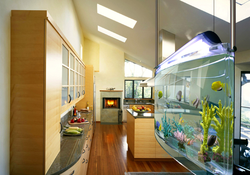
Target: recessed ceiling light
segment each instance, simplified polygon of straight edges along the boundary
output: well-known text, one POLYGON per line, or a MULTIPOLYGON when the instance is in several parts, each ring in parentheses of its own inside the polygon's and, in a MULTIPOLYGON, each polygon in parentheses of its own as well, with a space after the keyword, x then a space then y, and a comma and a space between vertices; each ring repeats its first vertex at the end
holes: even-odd
POLYGON ((111 31, 99 26, 98 27, 98 31, 107 35, 114 38, 123 42, 126 42, 127 38, 124 37, 111 31))
POLYGON ((135 28, 134 27, 137 21, 133 19, 119 13, 114 11, 99 4, 97 4, 97 13, 106 17, 113 20, 126 26, 131 28, 135 28))
MULTIPOLYGON (((229 23, 230 23, 230 2, 231 1, 227 0, 214 1, 215 3, 215 13, 213 13, 213 1, 210 0, 191 0, 193 1, 187 0, 179 0, 181 1, 196 8, 205 12, 211 15, 213 15, 229 23)), ((245 19, 250 17, 250 4, 249 2, 250 0, 236 0, 236 23, 237 23, 245 19)))

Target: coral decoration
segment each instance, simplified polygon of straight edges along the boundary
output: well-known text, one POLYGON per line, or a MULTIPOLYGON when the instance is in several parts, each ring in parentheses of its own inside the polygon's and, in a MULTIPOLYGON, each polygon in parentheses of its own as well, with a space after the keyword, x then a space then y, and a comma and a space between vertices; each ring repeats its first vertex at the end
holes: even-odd
POLYGON ((180 142, 178 143, 184 144, 185 142, 185 136, 183 132, 181 131, 180 133, 178 130, 175 132, 174 133, 175 138, 180 142))
POLYGON ((212 124, 211 125, 215 130, 217 133, 217 138, 219 145, 214 147, 212 150, 215 153, 219 153, 220 155, 223 151, 225 155, 228 154, 231 156, 233 152, 232 151, 232 142, 234 126, 233 106, 232 102, 230 106, 226 107, 225 106, 222 108, 221 100, 219 100, 219 108, 215 106, 217 115, 218 115, 221 121, 219 122, 215 116, 214 116, 212 120, 216 123, 214 124, 216 125, 212 124))
POLYGON ((172 131, 172 127, 170 122, 170 118, 168 118, 168 122, 167 123, 166 110, 165 112, 165 116, 164 116, 161 118, 163 126, 163 130, 162 130, 164 134, 164 137, 172 136, 171 129, 172 131))
POLYGON ((208 132, 211 122, 212 118, 216 117, 215 116, 215 109, 212 104, 210 109, 208 103, 206 103, 205 97, 204 99, 204 104, 202 100, 202 106, 203 110, 202 112, 198 112, 202 115, 202 122, 200 124, 202 127, 204 131, 203 138, 204 136, 203 143, 200 148, 200 152, 198 153, 203 154, 207 151, 208 151, 207 142, 208 136, 208 132))

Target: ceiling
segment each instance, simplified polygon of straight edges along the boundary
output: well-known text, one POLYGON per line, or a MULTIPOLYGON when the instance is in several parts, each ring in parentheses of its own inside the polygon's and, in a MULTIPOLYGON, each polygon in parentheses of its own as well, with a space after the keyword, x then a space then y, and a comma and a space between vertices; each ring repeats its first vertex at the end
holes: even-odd
MULTIPOLYGON (((155 0, 73 0, 83 31, 84 36, 98 43, 105 43, 113 46, 121 50, 133 60, 140 63, 150 68, 155 68, 155 0), (98 14, 97 13, 97 3, 131 18, 137 20, 136 26, 132 29, 98 14), (127 38, 125 43, 112 38, 97 31, 97 26, 100 26, 112 31, 127 38)), ((222 41, 223 42, 230 42, 230 24, 227 22, 210 14, 181 1, 177 0, 159 0, 159 30, 163 29, 174 34, 175 38, 176 49, 178 49, 191 39, 197 35, 197 34, 208 30, 215 31, 222 41)), ((236 28, 236 45, 239 51, 250 50, 250 36, 249 32, 250 22, 250 17, 237 23, 236 28)), ((229 16, 231 16, 229 10, 222 7, 216 7, 215 13, 222 10, 229 16)), ((208 0, 212 3, 214 0, 208 0)), ((211 3, 211 7, 213 10, 213 6, 211 3)))

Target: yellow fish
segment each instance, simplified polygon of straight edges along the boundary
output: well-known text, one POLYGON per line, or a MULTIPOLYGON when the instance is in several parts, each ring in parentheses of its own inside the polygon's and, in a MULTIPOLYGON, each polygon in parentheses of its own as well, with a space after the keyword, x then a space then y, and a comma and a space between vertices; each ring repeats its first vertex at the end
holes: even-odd
POLYGON ((161 125, 160 123, 159 130, 160 132, 161 130, 161 125))
POLYGON ((219 91, 223 90, 230 99, 231 97, 231 90, 227 83, 226 84, 221 82, 222 81, 216 81, 212 83, 211 89, 215 91, 219 91))
POLYGON ((179 124, 184 123, 183 117, 182 116, 179 120, 179 124))
POLYGON ((212 83, 211 89, 215 91, 220 91, 225 87, 225 83, 221 83, 221 81, 216 81, 212 83))

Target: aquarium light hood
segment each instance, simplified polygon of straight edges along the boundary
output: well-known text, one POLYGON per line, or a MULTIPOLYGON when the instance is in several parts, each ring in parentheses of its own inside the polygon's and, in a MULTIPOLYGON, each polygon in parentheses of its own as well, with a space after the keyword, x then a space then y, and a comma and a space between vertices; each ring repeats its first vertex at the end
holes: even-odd
POLYGON ((152 78, 150 78, 140 83, 140 87, 154 87, 154 82, 155 80, 153 76, 152 78))
POLYGON ((178 50, 167 58, 161 63, 157 66, 156 74, 157 74, 162 70, 168 67, 185 62, 195 59, 191 56, 196 54, 202 51, 206 53, 209 53, 211 50, 211 46, 217 45, 222 42, 221 41, 217 34, 211 31, 206 31, 206 32, 199 34, 191 40, 178 50))

